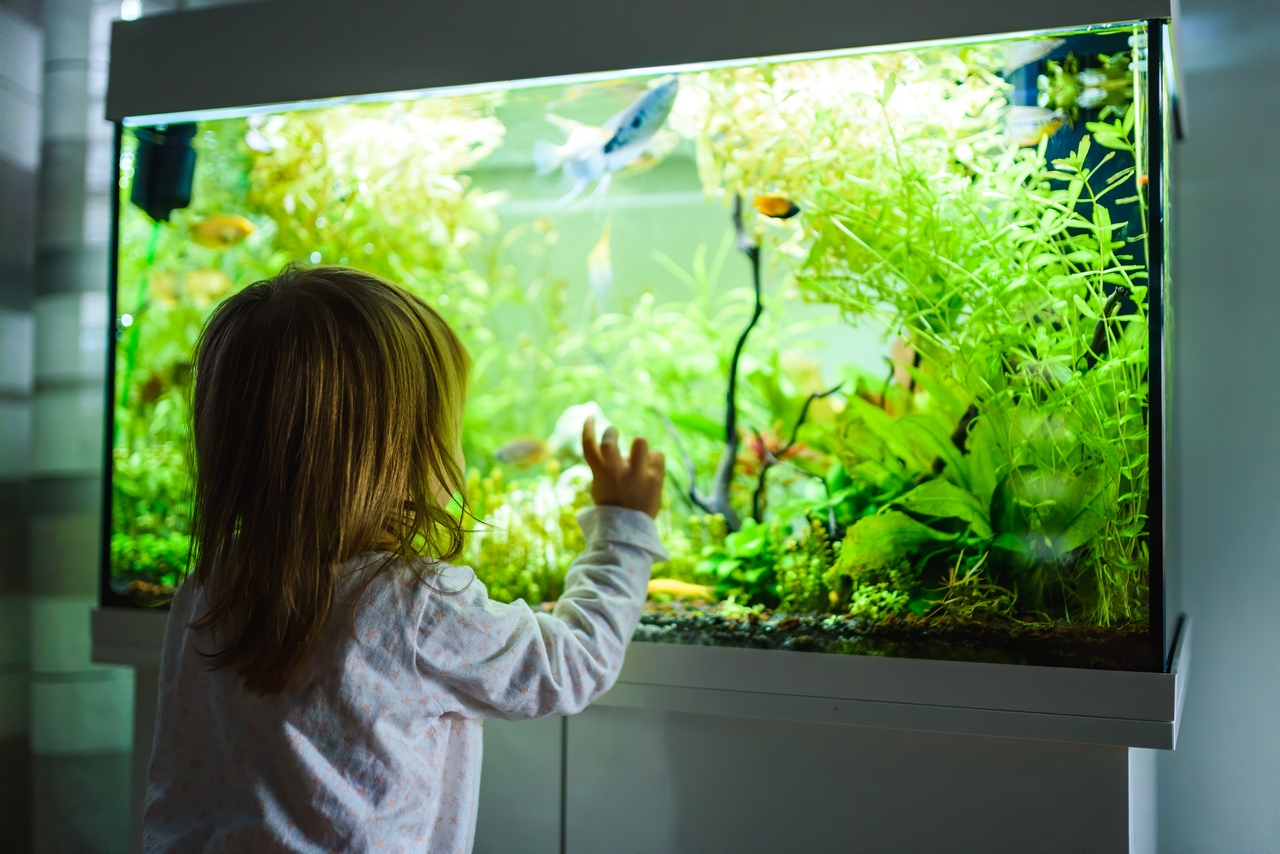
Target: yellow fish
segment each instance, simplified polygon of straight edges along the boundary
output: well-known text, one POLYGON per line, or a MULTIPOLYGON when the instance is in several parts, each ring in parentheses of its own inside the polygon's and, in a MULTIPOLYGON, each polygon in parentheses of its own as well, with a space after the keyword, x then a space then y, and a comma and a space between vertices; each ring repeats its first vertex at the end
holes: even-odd
POLYGON ((610 244, 610 220, 606 219, 603 228, 601 237, 595 246, 589 253, 587 257, 588 281, 589 287, 597 302, 599 309, 603 312, 606 299, 613 283, 613 270, 611 265, 610 244))
POLYGON ((167 307, 172 307, 178 303, 180 296, 177 276, 172 272, 164 271, 151 274, 148 279, 148 294, 150 298, 167 307))
POLYGON ((241 242, 255 230, 254 225, 245 217, 238 215, 221 214, 212 216, 191 224, 189 228, 192 240, 198 245, 213 250, 224 250, 241 242))
POLYGON ((656 578, 648 581, 648 594, 663 594, 675 596, 685 596, 697 598, 710 598, 712 593, 711 587, 689 583, 670 578, 656 578))
POLYGON ((753 202, 753 206, 762 214, 771 218, 786 219, 794 216, 800 212, 800 208, 785 195, 775 193, 758 196, 753 202))
POLYGON ((197 307, 205 308, 230 291, 233 285, 232 280, 224 274, 215 270, 198 270, 187 272, 184 277, 183 287, 197 307))
POLYGON ((1006 117, 1006 135, 1020 147, 1035 147, 1044 139, 1053 135, 1066 123, 1067 117, 1065 113, 1040 107, 1022 106, 1009 107, 1006 117))
POLYGON ((504 464, 520 468, 524 468, 534 465, 547 459, 549 455, 548 445, 543 440, 531 437, 519 437, 505 443, 495 450, 493 455, 495 459, 504 464))

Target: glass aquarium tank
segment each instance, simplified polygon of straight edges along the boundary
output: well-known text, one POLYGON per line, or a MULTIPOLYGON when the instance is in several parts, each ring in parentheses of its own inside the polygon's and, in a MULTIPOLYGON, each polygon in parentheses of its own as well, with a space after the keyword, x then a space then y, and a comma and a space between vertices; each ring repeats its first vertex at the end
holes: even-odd
POLYGON ((465 554, 495 599, 549 609, 583 540, 573 515, 590 501, 578 435, 588 414, 664 450, 669 476, 658 525, 672 559, 656 567, 636 641, 1131 670, 1161 670, 1164 632, 1162 483, 1166 94, 1160 83, 1160 24, 1133 22, 1083 29, 746 60, 175 116, 121 125, 106 604, 163 605, 187 568, 191 508, 186 423, 193 343, 218 301, 290 263, 352 265, 417 292, 458 329, 475 362, 463 433, 469 503, 478 520, 465 554))

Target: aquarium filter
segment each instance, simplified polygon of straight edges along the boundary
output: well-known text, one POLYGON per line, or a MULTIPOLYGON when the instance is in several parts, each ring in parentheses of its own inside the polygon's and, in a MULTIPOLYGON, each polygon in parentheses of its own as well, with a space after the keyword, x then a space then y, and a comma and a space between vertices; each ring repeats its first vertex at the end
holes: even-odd
POLYGON ((191 141, 197 132, 196 123, 181 123, 137 129, 138 142, 130 200, 156 221, 167 221, 173 210, 183 208, 190 204, 196 157, 191 141))

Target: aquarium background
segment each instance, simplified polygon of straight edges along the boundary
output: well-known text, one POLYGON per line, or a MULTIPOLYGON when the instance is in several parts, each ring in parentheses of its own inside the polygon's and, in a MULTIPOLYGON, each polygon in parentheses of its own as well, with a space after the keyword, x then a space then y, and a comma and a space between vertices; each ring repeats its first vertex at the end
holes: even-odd
POLYGON ((386 276, 424 296, 459 329, 476 362, 464 433, 470 507, 483 524, 466 554, 497 599, 553 602, 581 540, 571 516, 588 501, 571 436, 585 414, 598 411, 628 436, 643 434, 668 453, 670 478, 660 526, 673 559, 657 568, 640 640, 1149 669, 1152 571, 1148 398, 1147 245, 1153 136, 1168 137, 1147 113, 1143 26, 1100 33, 743 65, 682 73, 673 110, 642 154, 614 176, 605 193, 561 202, 570 189, 559 174, 535 175, 538 141, 559 143, 580 124, 599 125, 668 78, 652 74, 198 121, 192 203, 158 224, 130 202, 140 129, 122 133, 108 591, 143 606, 165 602, 187 564, 189 512, 184 416, 192 348, 202 322, 221 298, 291 262, 348 264, 386 276), (726 502, 711 499, 727 446, 725 389, 736 366, 736 438, 726 502), (756 307, 749 251, 758 246, 762 312, 735 365, 733 351, 756 307))

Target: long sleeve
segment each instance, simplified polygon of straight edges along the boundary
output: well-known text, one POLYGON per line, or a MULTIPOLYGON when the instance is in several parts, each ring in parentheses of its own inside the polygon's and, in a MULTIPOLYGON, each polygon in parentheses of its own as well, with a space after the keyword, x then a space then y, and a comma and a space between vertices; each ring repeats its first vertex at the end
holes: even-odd
POLYGON ((490 601, 484 586, 467 567, 445 567, 434 580, 419 622, 415 643, 418 672, 448 689, 448 695, 434 697, 442 709, 470 717, 493 716, 514 719, 578 712, 610 688, 618 676, 627 644, 640 618, 652 563, 667 559, 652 519, 642 512, 604 505, 582 511, 577 518, 587 539, 587 549, 568 570, 565 591, 551 614, 533 612, 523 601, 508 605, 490 601))

